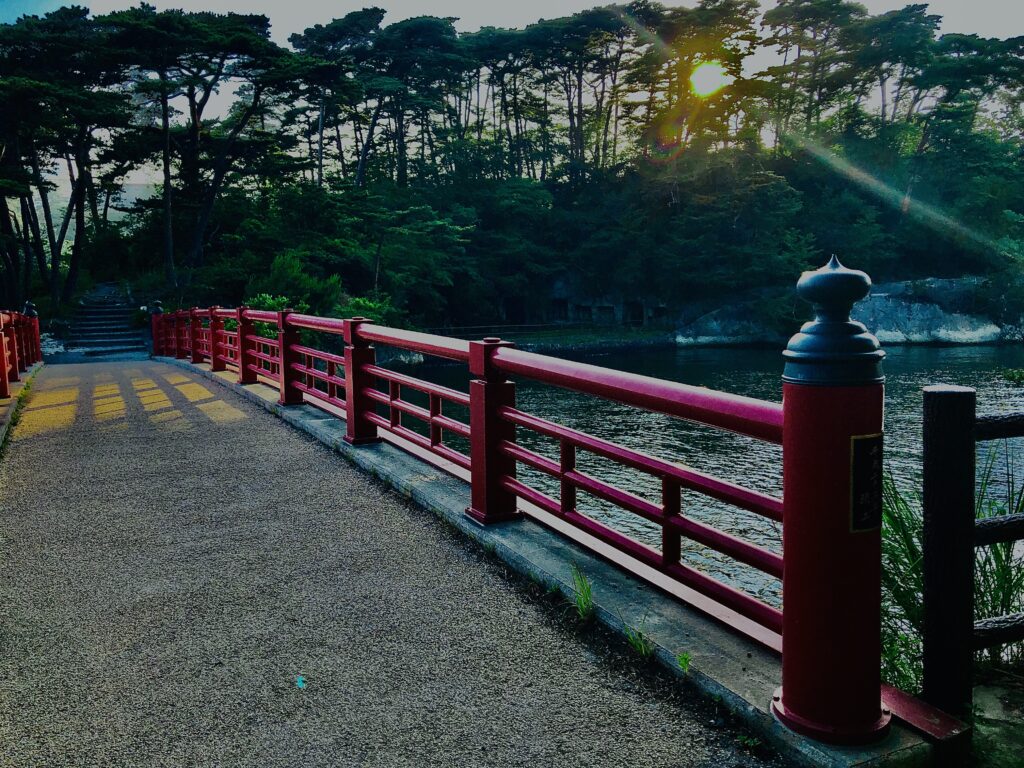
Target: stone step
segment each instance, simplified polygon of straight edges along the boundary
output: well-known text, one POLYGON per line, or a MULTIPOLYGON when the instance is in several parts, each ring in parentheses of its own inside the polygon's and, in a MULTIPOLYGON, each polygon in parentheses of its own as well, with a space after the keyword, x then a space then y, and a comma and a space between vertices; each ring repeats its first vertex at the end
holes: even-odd
POLYGON ((146 345, 142 344, 136 345, 126 345, 113 347, 84 349, 83 354, 87 356, 99 356, 111 354, 116 354, 136 352, 143 352, 148 349, 146 345))
POLYGON ((106 338, 84 339, 69 339, 65 345, 69 348, 100 348, 125 345, 135 345, 144 346, 144 342, 140 336, 133 338, 106 338))
POLYGON ((128 331, 116 331, 114 332, 106 332, 88 333, 74 332, 68 336, 70 342, 99 341, 110 339, 117 340, 135 340, 142 337, 138 332, 128 331))

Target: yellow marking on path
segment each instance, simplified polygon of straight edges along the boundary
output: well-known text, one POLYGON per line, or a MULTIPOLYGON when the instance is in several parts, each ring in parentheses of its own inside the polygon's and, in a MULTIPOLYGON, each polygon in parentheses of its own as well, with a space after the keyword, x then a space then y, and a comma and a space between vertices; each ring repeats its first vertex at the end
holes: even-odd
POLYGON ((200 384, 193 382, 176 385, 176 389, 191 402, 196 402, 210 399, 214 397, 213 393, 200 384))
POLYGON ((245 418, 245 414, 222 400, 218 400, 213 402, 200 404, 196 407, 201 411, 212 421, 216 423, 226 423, 241 420, 245 418))
POLYGON ((150 416, 150 422, 167 431, 183 431, 189 429, 191 425, 184 417, 184 414, 179 410, 175 409, 170 411, 164 411, 150 416))
POLYGON ((115 383, 96 386, 93 393, 93 414, 97 421, 103 422, 115 421, 126 416, 126 403, 120 391, 120 385, 115 383))
POLYGON ((22 413, 19 423, 13 433, 13 439, 22 439, 36 436, 64 429, 74 423, 76 416, 77 404, 68 404, 40 409, 27 408, 22 413))
POLYGON ((158 387, 157 383, 152 379, 148 378, 132 378, 131 382, 134 389, 138 392, 153 389, 158 387))
POLYGON ((163 376, 169 383, 177 385, 178 384, 187 383, 193 380, 184 375, 176 373, 164 373, 163 376))
POLYGON ((144 410, 149 411, 156 411, 172 407, 173 404, 167 396, 161 390, 157 390, 138 396, 143 406, 144 410))
POLYGON ((26 406, 26 410, 42 408, 50 406, 66 404, 76 402, 79 396, 79 387, 68 387, 60 389, 41 391, 32 394, 26 406))
POLYGON ((80 377, 74 376, 69 377, 57 377, 40 381, 38 386, 37 391, 49 391, 54 389, 77 386, 80 382, 80 377))

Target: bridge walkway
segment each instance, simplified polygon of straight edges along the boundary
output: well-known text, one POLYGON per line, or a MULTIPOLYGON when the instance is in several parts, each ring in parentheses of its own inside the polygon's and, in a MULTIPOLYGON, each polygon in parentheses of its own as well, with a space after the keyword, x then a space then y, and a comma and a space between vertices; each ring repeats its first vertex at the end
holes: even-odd
POLYGON ((707 728, 712 714, 676 686, 663 688, 579 639, 541 605, 427 513, 415 508, 328 450, 227 390, 163 363, 140 361, 45 366, 38 376, 0 464, 0 763, 9 766, 627 766, 744 766, 764 764, 741 750, 730 731, 707 728))

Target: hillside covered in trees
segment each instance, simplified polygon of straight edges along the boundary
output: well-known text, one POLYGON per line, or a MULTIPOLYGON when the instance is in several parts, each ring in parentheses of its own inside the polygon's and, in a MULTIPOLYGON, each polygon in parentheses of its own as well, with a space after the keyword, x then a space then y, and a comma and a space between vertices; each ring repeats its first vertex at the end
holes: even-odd
POLYGON ((1024 38, 1001 40, 938 32, 940 19, 918 4, 876 16, 847 0, 783 0, 765 14, 754 0, 703 0, 688 8, 639 0, 511 29, 458 33, 450 18, 421 17, 389 23, 383 10, 369 7, 291 35, 289 48, 271 42, 267 17, 164 11, 144 5, 99 17, 78 6, 0 26, 0 292, 9 307, 32 297, 54 311, 71 301, 85 279, 130 279, 138 292, 176 305, 235 304, 266 294, 322 314, 370 313, 383 320, 428 326, 551 320, 553 288, 566 297, 618 297, 660 307, 668 317, 690 302, 712 302, 768 286, 791 285, 797 273, 832 253, 880 279, 988 275, 993 312, 1024 304, 1019 271, 1024 252, 1024 38), (769 48, 773 64, 759 72, 751 56, 769 48), (124 194, 126 182, 147 184, 141 197, 124 194))

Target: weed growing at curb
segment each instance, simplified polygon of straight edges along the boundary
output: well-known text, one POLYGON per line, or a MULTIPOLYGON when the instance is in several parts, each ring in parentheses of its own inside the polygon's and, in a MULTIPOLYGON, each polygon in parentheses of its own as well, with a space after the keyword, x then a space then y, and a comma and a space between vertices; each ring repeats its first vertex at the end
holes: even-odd
POLYGON ((573 562, 571 569, 574 587, 574 602, 577 614, 582 621, 587 622, 593 618, 595 609, 594 604, 592 585, 589 579, 581 570, 577 564, 573 562))
POLYGON ((642 659, 649 659, 653 656, 654 648, 654 643, 644 630, 646 622, 647 615, 645 614, 638 627, 634 627, 629 624, 620 616, 628 644, 642 659))
POLYGON ((741 733, 736 736, 736 740, 739 745, 748 752, 752 752, 758 749, 762 744, 761 739, 750 735, 741 733))
POLYGON ((691 654, 688 652, 684 652, 677 654, 676 659, 679 667, 683 674, 688 674, 691 661, 691 654))

